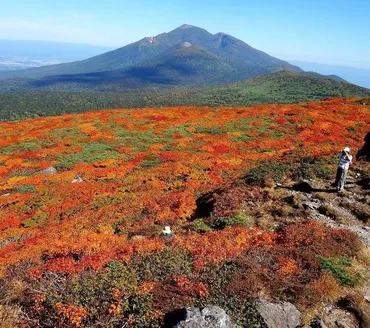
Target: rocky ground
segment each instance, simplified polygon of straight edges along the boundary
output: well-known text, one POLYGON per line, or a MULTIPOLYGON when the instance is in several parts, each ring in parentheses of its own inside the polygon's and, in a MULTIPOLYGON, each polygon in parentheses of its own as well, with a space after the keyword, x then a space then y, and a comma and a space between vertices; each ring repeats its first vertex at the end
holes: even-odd
MULTIPOLYGON (((346 190, 342 192, 337 192, 328 181, 317 180, 293 181, 277 184, 265 179, 261 189, 255 188, 249 192, 245 190, 244 182, 237 182, 231 186, 217 190, 210 194, 202 197, 199 202, 199 215, 227 215, 230 211, 237 210, 230 204, 241 194, 242 201, 238 204, 238 211, 242 210, 252 218, 250 224, 259 226, 265 229, 277 230, 281 226, 303 219, 315 219, 332 228, 349 230, 357 234, 365 246, 364 251, 369 254, 370 248, 370 180, 368 176, 370 165, 366 163, 358 163, 352 168, 351 175, 347 178, 346 190)), ((331 304, 321 304, 321 308, 316 313, 316 319, 307 323, 302 313, 291 303, 259 299, 256 303, 259 314, 268 328, 321 328, 370 328, 369 316, 370 312, 370 281, 366 278, 364 283, 357 291, 357 299, 343 297, 338 301, 331 304), (360 302, 362 309, 357 308, 360 302)), ((182 328, 202 327, 206 328, 217 327, 229 328, 236 327, 230 320, 225 311, 217 307, 210 306, 203 309, 196 308, 186 309, 183 316, 175 327, 182 328)))

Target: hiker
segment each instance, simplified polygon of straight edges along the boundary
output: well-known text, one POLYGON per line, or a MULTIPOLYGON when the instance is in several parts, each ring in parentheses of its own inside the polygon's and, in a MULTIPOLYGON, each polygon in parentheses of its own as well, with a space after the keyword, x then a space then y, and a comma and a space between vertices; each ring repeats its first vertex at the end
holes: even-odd
POLYGON ((174 235, 172 231, 170 226, 165 226, 165 228, 162 232, 161 236, 164 240, 166 245, 169 246, 172 244, 174 237, 174 235))
POLYGON ((345 147, 338 155, 339 160, 336 177, 335 185, 337 189, 337 191, 343 191, 347 176, 350 164, 352 164, 352 155, 350 155, 350 149, 349 147, 345 147))
POLYGON ((165 226, 164 230, 162 232, 162 236, 165 238, 170 238, 172 237, 172 233, 171 228, 170 226, 165 226))

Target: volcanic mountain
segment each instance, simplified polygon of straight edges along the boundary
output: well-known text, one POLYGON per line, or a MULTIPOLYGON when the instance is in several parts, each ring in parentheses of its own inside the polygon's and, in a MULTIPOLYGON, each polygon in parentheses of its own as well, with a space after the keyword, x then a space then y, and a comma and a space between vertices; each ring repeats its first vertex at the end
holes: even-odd
POLYGON ((168 33, 163 33, 153 37, 148 37, 118 49, 85 60, 30 69, 1 73, 0 79, 18 78, 37 79, 36 86, 60 83, 90 83, 104 84, 110 82, 116 83, 118 78, 120 84, 132 84, 132 77, 137 82, 150 82, 180 85, 213 85, 244 80, 274 72, 284 70, 299 72, 303 70, 284 61, 280 60, 254 48, 242 41, 225 33, 212 34, 201 28, 189 25, 183 25, 168 33), (58 76, 58 78, 49 78, 43 83, 46 76, 58 76))

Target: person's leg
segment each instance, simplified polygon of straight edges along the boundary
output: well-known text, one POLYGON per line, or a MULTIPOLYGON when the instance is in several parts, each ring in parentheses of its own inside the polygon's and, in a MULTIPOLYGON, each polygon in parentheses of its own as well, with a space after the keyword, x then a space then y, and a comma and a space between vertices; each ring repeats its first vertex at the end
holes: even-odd
POLYGON ((342 174, 342 170, 339 166, 337 169, 337 170, 335 182, 335 186, 338 191, 340 188, 340 182, 342 174))
POLYGON ((344 188, 346 180, 348 170, 344 169, 342 169, 340 181, 340 186, 339 190, 344 190, 344 188))

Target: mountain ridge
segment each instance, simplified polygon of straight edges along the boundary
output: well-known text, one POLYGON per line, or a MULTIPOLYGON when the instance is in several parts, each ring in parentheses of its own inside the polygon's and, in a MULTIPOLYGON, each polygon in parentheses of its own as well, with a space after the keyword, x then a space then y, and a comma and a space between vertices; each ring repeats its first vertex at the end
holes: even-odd
MULTIPOLYGON (((254 68, 254 71, 262 71, 266 74, 275 71, 285 69, 296 71, 302 71, 299 67, 292 65, 287 62, 280 60, 252 47, 243 41, 225 33, 220 32, 216 34, 212 34, 204 29, 190 25, 185 24, 167 33, 163 33, 150 37, 146 37, 138 41, 112 51, 109 51, 103 54, 79 61, 13 72, 8 72, 0 74, 0 79, 19 78, 39 78, 47 76, 70 74, 80 74, 107 71, 126 68, 139 64, 141 62, 152 59, 161 54, 163 54, 176 44, 187 42, 228 59, 236 65, 254 68)), ((253 72, 250 77, 255 76, 253 72)))

